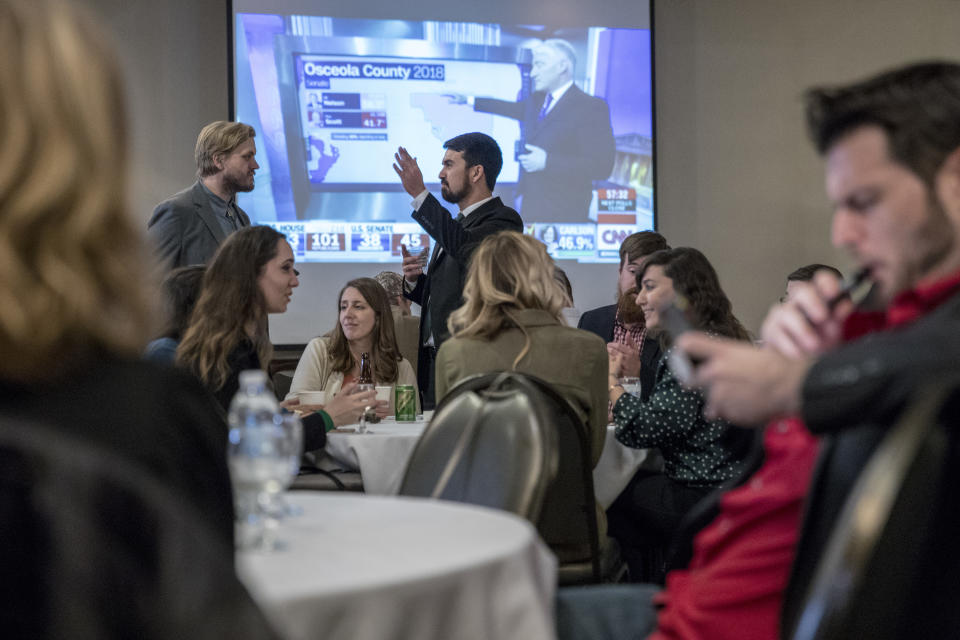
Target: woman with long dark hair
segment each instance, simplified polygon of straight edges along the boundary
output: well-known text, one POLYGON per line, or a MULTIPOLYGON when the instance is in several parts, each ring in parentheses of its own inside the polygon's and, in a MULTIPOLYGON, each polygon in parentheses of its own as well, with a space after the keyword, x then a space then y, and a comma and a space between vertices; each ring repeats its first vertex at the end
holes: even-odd
POLYGON ((177 352, 177 362, 192 371, 214 394, 225 409, 238 389, 238 373, 244 369, 265 368, 272 356, 272 346, 267 331, 267 313, 284 313, 293 291, 299 284, 292 251, 284 235, 265 225, 245 228, 230 235, 219 249, 207 268, 200 297, 177 352))
MULTIPOLYGON (((751 433, 719 420, 708 421, 703 417, 704 397, 700 391, 683 387, 668 364, 672 339, 667 326, 668 313, 683 313, 691 326, 713 334, 748 341, 749 334, 733 314, 731 304, 720 285, 718 276, 706 257, 697 249, 682 247, 657 252, 648 257, 636 278, 638 292, 636 302, 643 312, 648 332, 659 337, 665 352, 658 366, 655 385, 647 402, 626 393, 617 380, 622 365, 619 354, 611 358, 608 384, 617 440, 631 448, 658 448, 664 459, 664 473, 639 472, 608 511, 611 533, 621 541, 629 560, 633 549, 662 547, 669 543, 682 518, 696 502, 725 482, 738 476, 744 468, 752 439, 751 433)), ((634 565, 634 573, 646 573, 649 579, 662 579, 657 567, 640 570, 634 565)))
MULTIPOLYGON (((294 288, 299 285, 299 274, 294 266, 294 254, 284 235, 267 226, 252 226, 232 233, 218 250, 205 273, 201 294, 177 352, 177 363, 193 372, 208 388, 223 409, 227 409, 239 386, 239 373, 247 369, 266 369, 272 357, 272 346, 268 334, 267 315, 285 312, 294 288)), ((334 402, 302 409, 319 414, 319 423, 304 419, 305 450, 321 448, 325 441, 325 432, 337 425, 353 422, 366 406, 375 404, 375 394, 371 392, 352 394, 350 388, 334 402)))
MULTIPOLYGON (((328 395, 338 394, 343 386, 356 380, 360 372, 361 353, 369 353, 373 381, 379 385, 411 385, 416 391, 416 376, 410 363, 401 356, 396 339, 392 313, 386 292, 378 282, 371 278, 358 278, 347 282, 338 295, 338 322, 328 334, 311 340, 300 359, 292 381, 288 398, 293 398, 300 391, 326 391, 328 395)), ((382 417, 389 414, 391 403, 386 406, 378 406, 377 411, 382 417)))

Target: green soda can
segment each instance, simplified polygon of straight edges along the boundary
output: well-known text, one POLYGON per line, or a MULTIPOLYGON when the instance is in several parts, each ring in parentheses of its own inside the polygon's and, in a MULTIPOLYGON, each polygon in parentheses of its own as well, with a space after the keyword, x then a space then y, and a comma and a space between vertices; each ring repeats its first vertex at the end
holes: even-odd
POLYGON ((416 395, 415 388, 411 385, 396 385, 395 390, 395 417, 397 421, 416 421, 416 395))

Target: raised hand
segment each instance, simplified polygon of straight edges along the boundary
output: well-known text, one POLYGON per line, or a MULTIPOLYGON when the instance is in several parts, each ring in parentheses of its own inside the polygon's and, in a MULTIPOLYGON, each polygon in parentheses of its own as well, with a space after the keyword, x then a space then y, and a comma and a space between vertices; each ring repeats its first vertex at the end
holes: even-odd
POLYGON ((403 188, 410 196, 415 198, 423 192, 426 188, 423 179, 422 173, 417 163, 416 158, 410 156, 406 149, 398 146, 398 150, 395 154, 395 162, 392 166, 400 178, 403 188))

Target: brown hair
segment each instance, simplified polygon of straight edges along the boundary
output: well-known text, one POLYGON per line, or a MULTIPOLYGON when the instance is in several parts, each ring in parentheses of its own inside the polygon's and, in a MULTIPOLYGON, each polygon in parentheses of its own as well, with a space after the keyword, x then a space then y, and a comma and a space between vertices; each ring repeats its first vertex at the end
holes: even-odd
POLYGON ((960 146, 960 65, 952 62, 931 61, 900 67, 852 84, 810 89, 806 95, 806 117, 810 135, 818 151, 824 155, 842 138, 860 126, 877 126, 885 132, 891 158, 918 176, 929 189, 933 188, 936 175, 948 156, 960 146))
POLYGON ((657 251, 671 249, 663 235, 653 231, 643 231, 632 234, 623 240, 619 249, 620 261, 620 270, 627 263, 651 254, 657 251))
POLYGON ((105 37, 80 10, 66 2, 11 0, 0 3, 0 40, 4 44, 0 69, 0 248, 0 377, 13 380, 52 378, 71 366, 77 366, 92 352, 138 356, 151 333, 150 283, 143 255, 147 255, 142 235, 129 214, 127 203, 128 175, 128 147, 126 105, 116 52, 108 45, 105 37))
POLYGON ((720 285, 718 275, 704 254, 696 249, 688 247, 679 247, 674 249, 660 251, 648 256, 641 271, 637 272, 636 281, 638 289, 642 286, 643 276, 651 266, 661 266, 666 276, 672 280, 675 292, 685 297, 689 305, 686 312, 689 321, 696 329, 740 340, 750 340, 750 335, 732 312, 732 305, 720 285))
POLYGON ((229 355, 245 338, 253 343, 262 367, 267 367, 272 356, 272 348, 267 331, 266 305, 258 280, 268 262, 277 256, 280 241, 287 242, 284 235, 267 226, 244 227, 229 235, 207 267, 203 280, 202 290, 190 319, 190 323, 177 350, 177 362, 193 372, 212 391, 219 390, 230 376, 229 355), (254 336, 247 335, 247 326, 254 325, 254 336))
MULTIPOLYGON (((373 278, 359 278, 349 281, 341 290, 337 297, 338 314, 344 291, 348 288, 356 289, 375 313, 375 319, 372 335, 371 364, 375 382, 394 383, 398 376, 398 363, 402 359, 396 339, 392 313, 387 295, 382 286, 373 278)), ((357 363, 349 347, 349 343, 343 332, 338 316, 336 326, 328 333, 329 349, 332 370, 346 374, 354 368, 357 363)))
POLYGON ((219 156, 229 156, 235 149, 248 140, 255 137, 255 130, 250 126, 244 123, 223 121, 216 121, 205 126, 201 131, 198 137, 195 148, 195 159, 198 167, 197 175, 201 178, 216 174, 219 170, 215 163, 215 159, 219 156))

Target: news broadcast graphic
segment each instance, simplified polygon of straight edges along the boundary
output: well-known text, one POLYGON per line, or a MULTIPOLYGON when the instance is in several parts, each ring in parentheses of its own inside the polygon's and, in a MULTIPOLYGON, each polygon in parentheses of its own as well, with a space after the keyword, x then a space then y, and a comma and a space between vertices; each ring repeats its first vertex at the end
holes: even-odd
MULTIPOLYGON (((513 24, 400 19, 366 19, 304 14, 305 3, 266 5, 254 10, 255 0, 234 1, 235 119, 253 125, 257 132, 259 170, 254 192, 238 194, 238 203, 258 224, 267 224, 286 234, 300 262, 397 262, 403 243, 413 252, 431 246, 432 240, 411 217, 412 205, 392 167, 394 151, 402 145, 417 159, 428 189, 439 198, 439 173, 444 141, 467 131, 482 131, 497 140, 505 159, 494 193, 521 213, 528 233, 541 240, 554 258, 584 262, 617 262, 618 238, 653 226, 652 94, 649 29, 513 24), (563 136, 595 130, 612 131, 615 149, 607 165, 610 175, 583 178, 573 212, 540 207, 532 185, 558 190, 571 187, 561 170, 571 161, 563 156, 563 136), (574 85, 544 118, 532 118, 544 97, 531 80, 534 51, 550 38, 564 39, 576 54, 574 85), (603 108, 575 126, 557 126, 560 117, 569 117, 578 91, 603 108), (523 160, 534 140, 541 141, 547 157, 543 167, 524 169, 523 160), (479 108, 486 103, 505 105, 510 114, 479 108)), ((458 207, 444 203, 454 216, 458 207)), ((579 145, 589 148, 592 137, 579 145)))

